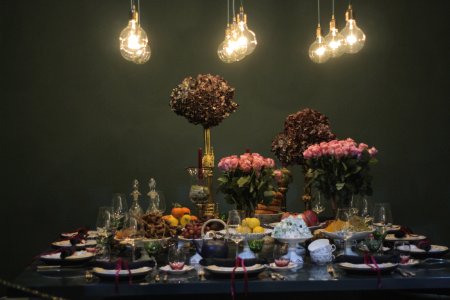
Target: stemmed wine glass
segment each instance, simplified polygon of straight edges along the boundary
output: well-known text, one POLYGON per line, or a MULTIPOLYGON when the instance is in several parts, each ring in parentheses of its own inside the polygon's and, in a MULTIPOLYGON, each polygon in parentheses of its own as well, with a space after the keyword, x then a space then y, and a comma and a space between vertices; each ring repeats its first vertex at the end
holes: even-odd
POLYGON ((108 239, 110 235, 111 231, 112 207, 99 207, 96 224, 97 231, 96 260, 104 260, 109 261, 110 258, 109 255, 108 239))
POLYGON ((313 201, 312 210, 318 215, 324 211, 325 211, 325 206, 322 201, 322 195, 320 191, 317 191, 313 196, 313 201))
POLYGON ((125 195, 120 193, 117 193, 113 195, 112 204, 112 225, 111 227, 116 230, 122 229, 124 225, 125 217, 128 211, 127 202, 125 195))
POLYGON ((390 204, 385 202, 378 202, 380 203, 375 203, 374 207, 373 216, 373 224, 381 229, 382 233, 386 232, 387 227, 392 226, 392 215, 391 211, 390 204))
POLYGON ((186 262, 186 254, 183 250, 182 248, 178 248, 175 243, 175 245, 169 248, 168 255, 168 261, 170 266, 172 270, 181 270, 183 269, 186 262))
POLYGON ((243 235, 238 233, 237 229, 241 224, 242 218, 242 212, 241 212, 237 210, 230 210, 228 214, 227 227, 228 229, 232 229, 230 234, 230 238, 236 245, 236 258, 238 257, 238 253, 239 243, 244 240, 244 236, 243 235))
POLYGON ((350 226, 350 219, 352 215, 352 212, 350 208, 338 208, 337 211, 336 217, 336 221, 341 221, 342 225, 340 232, 338 233, 342 238, 344 242, 344 254, 349 254, 352 252, 351 249, 351 245, 349 244, 349 240, 352 235, 351 229, 350 226))

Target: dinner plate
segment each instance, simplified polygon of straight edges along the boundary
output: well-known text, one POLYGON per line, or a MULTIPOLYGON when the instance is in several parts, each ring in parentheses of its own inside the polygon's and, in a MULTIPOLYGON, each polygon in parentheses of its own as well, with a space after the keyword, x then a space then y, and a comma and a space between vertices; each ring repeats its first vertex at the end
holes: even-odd
MULTIPOLYGON (((86 240, 85 243, 80 243, 75 245, 77 249, 80 249, 88 247, 92 247, 96 246, 97 243, 96 240, 86 240)), ((57 241, 52 243, 52 246, 59 248, 66 247, 72 247, 72 245, 70 242, 70 240, 64 240, 60 241, 57 241)))
MULTIPOLYGON (((205 267, 205 269, 213 273, 218 274, 231 274, 233 271, 234 267, 222 267, 215 265, 210 265, 205 267)), ((253 274, 258 273, 264 270, 265 269, 265 265, 260 264, 256 264, 251 266, 246 267, 247 274, 253 274)), ((244 274, 244 269, 241 267, 237 267, 235 271, 235 274, 244 274)))
POLYGON ((374 223, 373 225, 377 227, 383 227, 384 230, 388 232, 390 232, 397 231, 401 229, 401 226, 400 225, 396 225, 384 226, 380 223, 374 223))
MULTIPOLYGON (((132 278, 143 277, 144 277, 153 269, 149 267, 142 267, 140 268, 127 270, 125 269, 120 270, 118 274, 120 280, 121 279, 127 279, 130 275, 132 278)), ((110 279, 115 279, 117 275, 117 270, 113 269, 106 269, 98 267, 94 267, 96 268, 93 268, 93 273, 97 276, 101 278, 110 279)))
POLYGON ((182 274, 190 271, 194 269, 194 267, 190 265, 185 265, 184 264, 183 269, 179 270, 174 270, 169 266, 171 265, 167 265, 160 267, 160 270, 171 274, 182 274))
POLYGON ((287 266, 281 267, 277 266, 275 263, 271 263, 267 266, 271 269, 274 270, 280 270, 278 271, 285 270, 293 269, 297 267, 298 267, 298 265, 294 263, 290 262, 289 263, 287 266))
POLYGON ((56 253, 46 254, 40 256, 41 260, 47 263, 56 264, 62 264, 66 265, 71 264, 81 264, 86 262, 92 259, 95 255, 95 254, 90 252, 84 251, 76 251, 70 256, 64 257, 66 258, 61 258, 61 254, 60 252, 56 253))
POLYGON ((406 267, 415 266, 419 264, 419 260, 415 259, 409 259, 407 263, 402 264, 401 262, 398 266, 399 267, 406 267))
MULTIPOLYGON (((323 222, 318 225, 312 226, 307 227, 312 231, 310 232, 312 232, 318 229, 319 229, 323 228, 326 223, 327 222, 323 222)), ((267 224, 269 227, 274 228, 281 222, 273 222, 275 223, 271 223, 267 224)))
MULTIPOLYGON (((78 234, 78 232, 68 232, 64 233, 61 233, 61 237, 70 239, 78 234)), ((99 236, 98 235, 97 231, 88 231, 87 234, 87 239, 95 239, 99 236)))
MULTIPOLYGON (((447 246, 435 245, 431 245, 431 247, 429 251, 419 248, 415 245, 410 245, 410 252, 411 256, 416 257, 422 258, 425 257, 436 257, 441 256, 445 254, 450 250, 447 246)), ((407 247, 405 250, 404 246, 399 246, 398 249, 402 251, 407 251, 407 247)))
MULTIPOLYGON (((372 269, 376 267, 372 264, 370 264, 370 266, 366 264, 355 264, 344 262, 345 263, 340 263, 339 262, 338 267, 349 273, 362 274, 377 274, 377 270, 372 269)), ((390 273, 391 272, 396 268, 398 267, 398 264, 390 263, 380 263, 382 264, 377 264, 379 269, 382 274, 390 273)))
POLYGON ((393 234, 387 234, 385 238, 385 241, 417 241, 426 239, 426 236, 422 235, 415 235, 406 234, 404 237, 398 238, 393 234))
MULTIPOLYGON (((348 240, 355 240, 364 239, 374 232, 374 230, 370 230, 370 231, 351 232, 349 235, 348 240)), ((343 239, 344 237, 344 233, 342 232, 331 232, 323 230, 320 231, 326 236, 330 238, 337 239, 343 239)))

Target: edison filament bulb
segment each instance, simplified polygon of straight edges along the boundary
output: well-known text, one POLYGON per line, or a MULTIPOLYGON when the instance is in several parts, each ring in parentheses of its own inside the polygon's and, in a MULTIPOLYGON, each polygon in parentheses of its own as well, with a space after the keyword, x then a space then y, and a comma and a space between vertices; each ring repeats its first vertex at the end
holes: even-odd
POLYGON ((356 21, 353 17, 353 12, 350 4, 346 12, 346 24, 345 28, 341 32, 341 33, 345 40, 346 45, 345 52, 352 54, 359 52, 363 47, 365 43, 366 37, 363 31, 356 25, 356 21))

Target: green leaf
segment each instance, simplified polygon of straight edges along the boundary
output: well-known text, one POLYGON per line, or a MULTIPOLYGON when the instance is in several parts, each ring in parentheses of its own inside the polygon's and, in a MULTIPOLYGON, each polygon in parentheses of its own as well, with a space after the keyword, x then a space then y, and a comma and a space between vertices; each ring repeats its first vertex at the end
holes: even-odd
POLYGON ((335 185, 337 190, 339 191, 340 190, 345 186, 345 183, 336 183, 336 185, 335 185))
POLYGON ((238 187, 242 188, 245 185, 250 181, 250 176, 246 176, 244 177, 240 177, 237 181, 237 183, 238 187))

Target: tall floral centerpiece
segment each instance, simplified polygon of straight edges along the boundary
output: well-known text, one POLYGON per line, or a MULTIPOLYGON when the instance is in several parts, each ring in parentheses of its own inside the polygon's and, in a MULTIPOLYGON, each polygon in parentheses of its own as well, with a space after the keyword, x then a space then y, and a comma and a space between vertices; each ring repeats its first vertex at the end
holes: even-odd
MULTIPOLYGON (((238 104, 233 101, 235 89, 229 85, 227 81, 218 75, 204 74, 200 74, 195 78, 190 76, 183 79, 183 81, 173 89, 170 98, 170 108, 178 115, 184 116, 189 122, 195 125, 200 124, 203 126, 204 149, 202 159, 199 159, 198 174, 201 176, 205 176, 208 183, 209 190, 212 191, 212 183, 214 163, 214 153, 211 144, 211 127, 217 126, 226 118, 238 108, 238 104)), ((208 204, 205 204, 205 209, 210 210, 216 207, 213 197, 213 193, 209 192, 208 204)))
POLYGON ((360 143, 356 143, 351 137, 344 140, 333 140, 309 146, 303 153, 307 169, 306 176, 308 186, 314 186, 320 190, 327 198, 332 199, 332 205, 334 210, 339 206, 348 206, 351 200, 352 195, 372 195, 372 190, 371 183, 370 166, 377 162, 376 155, 378 151, 375 147, 369 148, 368 144, 360 143))
MULTIPOLYGON (((315 110, 308 108, 302 110, 288 116, 285 120, 284 127, 284 131, 275 136, 273 141, 271 150, 279 160, 283 166, 298 165, 302 166, 303 173, 306 174, 307 169, 303 153, 310 145, 322 142, 326 142, 334 139, 335 135, 331 131, 327 116, 315 110)), ((311 197, 311 188, 305 184, 304 193, 302 198, 305 204, 305 209, 310 209, 311 197)))
POLYGON ((273 159, 266 158, 257 153, 245 153, 238 156, 234 155, 222 158, 217 165, 223 173, 218 179, 219 183, 219 191, 225 194, 225 199, 228 203, 236 205, 236 209, 245 211, 247 216, 252 216, 258 203, 263 202, 267 204, 274 197, 274 184, 273 169, 275 165, 273 159))

